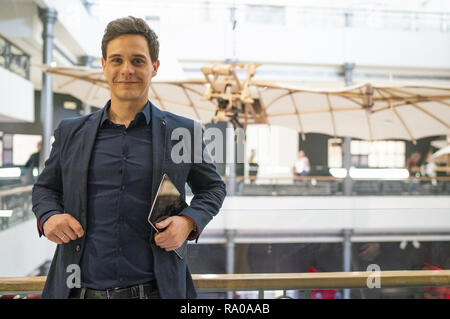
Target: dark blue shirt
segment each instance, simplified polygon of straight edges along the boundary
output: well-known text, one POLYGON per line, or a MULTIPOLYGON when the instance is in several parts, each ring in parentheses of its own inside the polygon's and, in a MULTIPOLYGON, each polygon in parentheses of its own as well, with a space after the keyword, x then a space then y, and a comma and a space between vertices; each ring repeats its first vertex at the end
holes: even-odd
POLYGON ((150 242, 153 231, 147 220, 151 205, 152 158, 151 119, 151 108, 149 102, 130 124, 128 128, 114 123, 109 120, 107 111, 111 105, 109 101, 104 109, 102 118, 90 160, 88 178, 88 206, 86 240, 83 255, 81 261, 81 286, 97 289, 105 289, 130 286, 154 280, 153 265, 153 259, 150 242))

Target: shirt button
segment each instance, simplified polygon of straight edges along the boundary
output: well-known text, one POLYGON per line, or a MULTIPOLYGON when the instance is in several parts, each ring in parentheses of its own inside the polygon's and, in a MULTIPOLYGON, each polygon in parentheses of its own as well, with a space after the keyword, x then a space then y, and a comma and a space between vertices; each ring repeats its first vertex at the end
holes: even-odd
POLYGON ((127 135, 127 132, 125 131, 123 131, 123 135, 127 135))
POLYGON ((121 277, 119 279, 121 282, 125 280, 123 279, 125 278, 121 277))
POLYGON ((125 190, 125 185, 122 185, 121 188, 123 190, 125 190))
POLYGON ((123 160, 127 160, 127 156, 123 156, 123 160))
POLYGON ((76 245, 75 249, 77 253, 78 252, 81 250, 81 246, 80 245, 76 245))

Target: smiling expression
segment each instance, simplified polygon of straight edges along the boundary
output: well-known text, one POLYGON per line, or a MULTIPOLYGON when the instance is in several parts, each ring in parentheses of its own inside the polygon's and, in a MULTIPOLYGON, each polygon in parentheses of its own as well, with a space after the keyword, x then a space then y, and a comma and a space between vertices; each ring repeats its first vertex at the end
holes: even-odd
POLYGON ((112 100, 121 101, 135 101, 141 103, 146 103, 151 80, 156 74, 159 67, 159 60, 153 62, 150 56, 148 44, 146 38, 141 35, 128 34, 122 35, 110 41, 107 46, 106 57, 106 62, 102 57, 102 63, 103 71, 110 87, 112 100))

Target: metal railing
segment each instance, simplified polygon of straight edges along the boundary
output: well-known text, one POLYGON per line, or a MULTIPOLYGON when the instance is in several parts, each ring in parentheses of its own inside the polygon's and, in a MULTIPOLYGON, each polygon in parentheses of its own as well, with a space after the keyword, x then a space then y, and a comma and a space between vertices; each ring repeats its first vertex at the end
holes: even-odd
MULTIPOLYGON (((257 177, 256 180, 246 176, 236 176, 237 186, 235 195, 242 196, 311 196, 318 195, 322 196, 333 195, 343 195, 343 178, 323 176, 288 177, 257 177), (253 180, 257 183, 252 184, 253 180)), ((353 195, 450 195, 450 177, 437 177, 433 178, 423 177, 412 180, 383 180, 363 179, 353 180, 353 195)), ((34 217, 32 210, 31 197, 32 185, 0 189, 0 210, 11 213, 7 216, 0 214, 0 231, 11 227, 34 217)), ((191 195, 189 188, 186 195, 191 195)), ((223 180, 228 180, 224 176, 223 180)))
POLYGON ((27 220, 35 217, 32 211, 32 203, 31 199, 32 185, 23 186, 15 187, 10 189, 6 189, 0 190, 0 209, 3 213, 0 217, 0 231, 7 229, 27 220))
MULTIPOLYGON (((285 297, 288 290, 312 290, 354 288, 364 288, 375 289, 397 287, 417 287, 450 286, 450 270, 417 270, 413 271, 345 272, 310 273, 277 273, 255 274, 197 274, 191 275, 198 293, 241 291, 258 291, 258 298, 263 299, 265 291, 283 290, 285 297)), ((0 278, 0 295, 16 295, 23 298, 30 294, 41 294, 46 280, 46 276, 36 277, 0 278)))
POLYGON ((298 9, 299 23, 308 27, 346 27, 357 28, 380 29, 386 29, 416 32, 421 31, 450 32, 450 14, 445 12, 423 12, 400 10, 359 9, 335 8, 303 7, 298 9))
MULTIPOLYGON (((291 196, 332 195, 344 195, 343 185, 345 178, 340 178, 329 176, 301 176, 297 177, 275 176, 260 177, 242 176, 237 176, 235 189, 238 196, 259 196, 263 195, 270 196, 279 196, 287 195, 291 196)), ((450 176, 440 176, 438 177, 427 177, 400 179, 382 179, 360 178, 352 180, 352 195, 450 195, 450 176)), ((226 181, 228 181, 228 177, 221 177, 226 181)))
POLYGON ((0 65, 6 69, 23 77, 28 80, 30 79, 30 55, 14 44, 12 43, 4 37, 0 35, 0 65))

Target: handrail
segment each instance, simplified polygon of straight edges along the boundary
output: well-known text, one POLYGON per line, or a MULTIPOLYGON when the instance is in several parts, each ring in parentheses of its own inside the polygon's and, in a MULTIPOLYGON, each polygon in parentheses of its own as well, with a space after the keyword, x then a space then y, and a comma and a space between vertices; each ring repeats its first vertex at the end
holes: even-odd
MULTIPOLYGON (((234 290, 277 290, 281 289, 285 290, 327 288, 367 288, 367 280, 378 274, 375 272, 324 272, 322 273, 276 273, 254 274, 202 274, 192 275, 195 287, 201 290, 221 291, 234 290)), ((436 286, 434 285, 446 286, 450 285, 450 270, 414 270, 412 271, 380 271, 379 274, 381 288, 388 287, 413 286, 436 286)), ((38 276, 36 277, 0 277, 0 292, 13 292, 42 291, 46 280, 46 276, 38 276)))
MULTIPOLYGON (((255 176, 246 176, 238 175, 240 176, 235 176, 236 180, 247 180, 251 179, 262 180, 290 180, 288 181, 297 180, 311 180, 313 179, 317 181, 344 181, 345 179, 344 177, 322 176, 259 176, 253 177, 255 176)), ((388 179, 374 178, 353 178, 353 181, 358 181, 362 180, 367 181, 410 181, 411 177, 401 178, 396 179, 392 178, 388 179)), ((414 177, 415 180, 420 181, 430 181, 434 180, 439 181, 450 181, 450 176, 437 176, 435 177, 414 177)), ((222 176, 222 180, 228 178, 227 176, 222 176)))
POLYGON ((23 56, 29 56, 31 55, 27 53, 23 48, 4 36, 0 34, 0 39, 4 40, 4 41, 9 43, 17 49, 23 53, 23 56))
POLYGON ((0 56, 3 57, 3 62, 1 65, 8 70, 22 76, 28 80, 30 79, 30 62, 31 56, 24 51, 24 50, 14 43, 5 37, 0 35, 0 47, 2 52, 0 52, 0 56), (19 67, 24 73, 23 75, 12 68, 12 64, 19 67), (19 51, 19 54, 13 52, 19 51))
MULTIPOLYGON (((289 181, 296 180, 310 180, 314 179, 320 181, 331 181, 344 180, 344 178, 340 178, 331 176, 264 176, 258 177, 257 175, 256 179, 261 180, 291 180, 289 181)), ((239 180, 253 179, 256 177, 250 176, 236 176, 236 179, 239 180)))
POLYGON ((0 190, 0 198, 6 196, 14 195, 32 191, 33 185, 29 185, 25 186, 21 186, 15 187, 10 189, 0 190))

